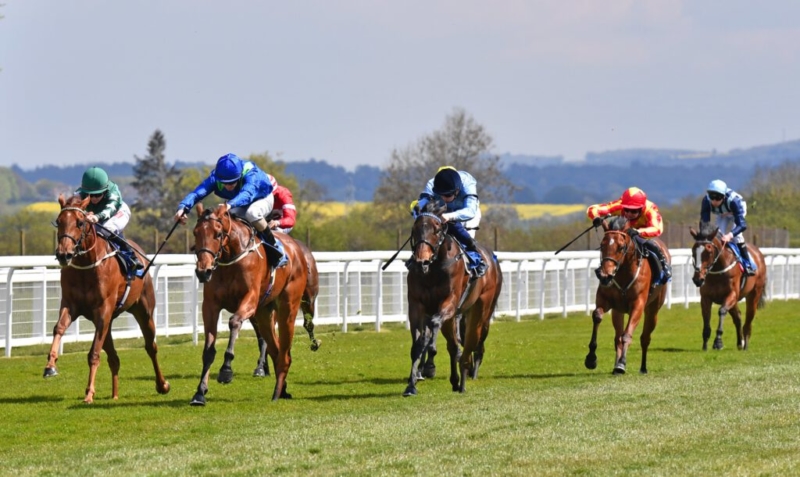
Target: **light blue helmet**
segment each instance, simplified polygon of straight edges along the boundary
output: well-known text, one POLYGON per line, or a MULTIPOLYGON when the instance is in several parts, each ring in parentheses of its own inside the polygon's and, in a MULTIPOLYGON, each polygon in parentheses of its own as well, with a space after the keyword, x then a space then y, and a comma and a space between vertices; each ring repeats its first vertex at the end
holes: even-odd
POLYGON ((725 195, 727 191, 727 186, 725 182, 721 180, 713 180, 708 184, 707 189, 707 193, 717 193, 723 195, 725 195))
POLYGON ((217 180, 223 183, 232 183, 237 181, 242 177, 243 165, 242 160, 234 154, 230 153, 219 158, 217 164, 214 174, 217 180))

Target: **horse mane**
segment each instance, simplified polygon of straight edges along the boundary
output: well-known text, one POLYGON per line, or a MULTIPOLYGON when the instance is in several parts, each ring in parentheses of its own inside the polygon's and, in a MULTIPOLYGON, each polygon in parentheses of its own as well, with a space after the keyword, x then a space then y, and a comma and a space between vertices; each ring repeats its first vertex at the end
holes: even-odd
POLYGON ((609 230, 613 230, 620 231, 625 229, 628 224, 628 220, 621 216, 617 216, 612 219, 609 223, 609 230))
POLYGON ((424 206, 420 211, 420 213, 428 213, 436 215, 437 217, 441 217, 442 214, 446 212, 446 205, 444 202, 431 200, 431 201, 427 202, 424 206))
POLYGON ((80 208, 83 199, 81 198, 79 194, 75 194, 65 199, 65 207, 76 207, 80 208))

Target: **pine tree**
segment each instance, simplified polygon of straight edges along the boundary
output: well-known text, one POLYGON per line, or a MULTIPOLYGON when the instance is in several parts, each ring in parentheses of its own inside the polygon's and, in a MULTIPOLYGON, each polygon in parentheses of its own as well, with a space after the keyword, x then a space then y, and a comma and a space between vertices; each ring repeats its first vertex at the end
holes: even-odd
POLYGON ((163 226, 167 218, 172 216, 181 197, 177 197, 180 171, 174 166, 167 166, 165 155, 166 144, 164 136, 160 130, 156 130, 152 135, 148 143, 148 154, 143 157, 134 156, 136 160, 133 170, 135 179, 132 184, 138 193, 138 197, 132 206, 135 211, 140 222, 145 226, 163 226))

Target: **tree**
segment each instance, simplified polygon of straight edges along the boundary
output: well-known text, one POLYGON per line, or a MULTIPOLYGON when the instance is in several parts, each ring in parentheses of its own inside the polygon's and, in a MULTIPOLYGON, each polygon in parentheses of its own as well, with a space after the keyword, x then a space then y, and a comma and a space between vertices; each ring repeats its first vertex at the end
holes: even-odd
POLYGON ((135 179, 131 184, 137 192, 138 196, 132 207, 137 212, 139 221, 144 226, 157 227, 165 223, 166 218, 173 215, 182 196, 178 186, 180 179, 180 171, 174 166, 168 166, 165 157, 166 142, 163 133, 159 130, 155 130, 148 143, 148 154, 142 158, 135 156, 136 162, 133 169, 135 179))
POLYGON ((469 172, 477 179, 479 199, 484 202, 509 202, 516 187, 504 176, 499 168, 499 157, 491 152, 493 145, 493 138, 463 109, 457 108, 446 118, 442 129, 433 132, 404 148, 393 149, 388 167, 382 175, 374 196, 374 202, 383 205, 390 212, 389 223, 394 227, 408 227, 408 204, 417 197, 429 179, 434 176, 440 167, 447 165, 469 172))

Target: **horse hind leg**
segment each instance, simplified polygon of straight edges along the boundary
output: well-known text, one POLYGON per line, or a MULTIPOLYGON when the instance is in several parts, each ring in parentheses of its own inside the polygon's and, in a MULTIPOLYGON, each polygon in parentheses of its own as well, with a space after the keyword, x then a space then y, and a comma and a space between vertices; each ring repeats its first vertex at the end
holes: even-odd
POLYGON ((315 313, 315 308, 314 301, 308 297, 304 295, 301 305, 304 319, 303 326, 307 332, 311 343, 310 348, 311 352, 316 351, 320 348, 322 341, 315 338, 314 330, 315 326, 313 320, 315 313))
POLYGON ((260 334, 258 330, 258 326, 254 326, 255 330, 259 349, 259 356, 256 367, 253 372, 253 377, 265 377, 270 375, 269 366, 266 357, 267 346, 266 341, 260 334))
MULTIPOLYGON (((158 351, 158 346, 156 342, 156 336, 155 325, 152 316, 152 310, 148 310, 144 305, 140 306, 135 306, 128 310, 135 317, 143 336, 145 345, 145 349, 151 361, 155 376, 156 390, 158 394, 167 394, 170 390, 170 384, 165 378, 162 372, 157 359, 158 351)), ((107 339, 111 339, 110 332, 107 339)))
POLYGON ((119 396, 119 379, 120 361, 119 356, 115 347, 111 333, 109 331, 103 344, 103 349, 107 356, 107 361, 111 372, 112 382, 112 400, 118 400, 119 396))
POLYGON ((721 350, 724 348, 723 339, 722 341, 723 331, 724 319, 728 312, 728 310, 725 305, 721 305, 718 311, 718 325, 715 339, 713 345, 713 350, 721 350))

